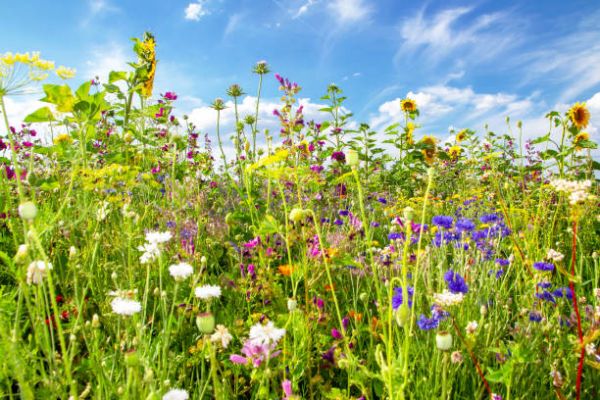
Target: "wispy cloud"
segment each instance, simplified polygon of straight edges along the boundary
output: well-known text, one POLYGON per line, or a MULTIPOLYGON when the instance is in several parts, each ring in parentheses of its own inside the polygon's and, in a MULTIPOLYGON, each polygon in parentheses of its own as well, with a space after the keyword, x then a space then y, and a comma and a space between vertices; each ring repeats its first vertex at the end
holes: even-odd
POLYGON ((364 0, 331 0, 327 6, 328 10, 336 20, 338 23, 343 25, 349 23, 357 22, 368 18, 373 11, 373 7, 364 0))
POLYGON ((185 20, 198 21, 204 16, 210 14, 206 6, 206 1, 202 0, 199 0, 195 2, 189 3, 185 9, 185 20))
POLYGON ((317 0, 308 0, 300 6, 293 14, 292 18, 295 19, 300 17, 308 12, 310 8, 318 2, 317 0))
POLYGON ((80 78, 85 79, 91 79, 97 76, 104 82, 107 82, 109 73, 112 71, 122 71, 128 69, 127 62, 130 57, 128 57, 128 49, 120 43, 115 42, 111 42, 100 45, 92 46, 87 56, 87 59, 80 75, 80 78))
POLYGON ((233 33, 240 25, 243 19, 243 14, 239 13, 236 13, 229 16, 227 24, 224 31, 224 37, 226 37, 233 33))
POLYGON ((433 15, 429 14, 423 9, 403 21, 399 26, 401 43, 394 59, 397 64, 408 57, 413 58, 417 57, 430 64, 436 65, 444 61, 452 60, 456 63, 463 59, 472 64, 490 60, 520 43, 516 28, 521 23, 514 15, 507 11, 484 14, 473 16, 473 7, 459 7, 439 11, 433 15))

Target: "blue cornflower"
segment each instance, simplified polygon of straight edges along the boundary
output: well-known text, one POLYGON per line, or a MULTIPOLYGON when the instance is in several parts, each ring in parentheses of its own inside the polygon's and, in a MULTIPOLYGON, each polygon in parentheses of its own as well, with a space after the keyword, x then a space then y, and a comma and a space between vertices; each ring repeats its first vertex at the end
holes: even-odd
POLYGON ((397 232, 393 232, 388 235, 388 238, 390 241, 395 240, 403 240, 404 238, 404 234, 402 233, 397 232))
POLYGON ((553 294, 545 290, 544 291, 540 293, 536 293, 535 296, 536 297, 539 299, 547 301, 552 303, 555 304, 556 302, 553 294))
POLYGON ((533 322, 539 323, 542 319, 542 315, 539 312, 535 311, 531 311, 529 315, 529 320, 533 322))
POLYGON ((537 287, 544 289, 547 289, 551 287, 553 285, 549 282, 538 282, 537 285, 537 287))
POLYGON ((422 330, 431 330, 437 328, 439 325, 439 319, 438 319, 434 317, 430 318, 426 318, 423 314, 421 314, 417 322, 418 327, 422 330))
POLYGON ((348 210, 341 210, 337 213, 341 216, 348 216, 349 212, 348 210))
POLYGON ((497 214, 496 213, 492 213, 490 214, 486 214, 481 216, 479 219, 482 223, 488 224, 492 224, 497 222, 500 221, 501 217, 497 214))
POLYGON ((507 259, 500 258, 496 258, 495 261, 498 265, 504 267, 509 265, 510 263, 511 262, 507 259))
POLYGON ((496 275, 496 279, 497 279, 501 278, 504 274, 504 270, 503 269, 499 269, 498 271, 497 269, 496 275))
POLYGON ((573 294, 572 290, 568 287, 562 287, 557 289, 552 293, 555 297, 559 297, 562 298, 563 296, 567 298, 567 299, 571 299, 573 298, 573 294))
POLYGON ((534 268, 540 271, 553 271, 555 267, 552 263, 542 262, 535 262, 533 265, 534 268))
POLYGON ((339 219, 335 219, 333 223, 336 225, 343 225, 343 221, 339 219))
POLYGON ((464 218, 457 220, 456 226, 459 231, 465 231, 463 232, 472 231, 475 229, 475 225, 473 221, 469 219, 465 218, 464 218))
MULTIPOLYGON (((403 291, 402 287, 395 287, 394 289, 394 293, 392 297, 392 305, 394 310, 398 308, 399 306, 403 304, 403 291)), ((408 299, 408 306, 412 308, 412 299, 414 292, 414 288, 410 286, 407 287, 408 299)))
POLYGON ((446 216, 440 215, 438 216, 434 216, 432 219, 432 223, 437 226, 447 229, 451 229, 453 222, 453 217, 449 216, 446 216))
POLYGON ((452 270, 448 270, 444 275, 444 279, 446 282, 450 291, 454 293, 464 293, 464 294, 468 293, 468 286, 465 281, 464 278, 457 273, 452 270))
POLYGON ((376 221, 372 221, 371 224, 372 227, 378 227, 381 225, 376 221))
POLYGON ((385 198, 381 197, 376 200, 382 204, 387 204, 387 200, 385 198))

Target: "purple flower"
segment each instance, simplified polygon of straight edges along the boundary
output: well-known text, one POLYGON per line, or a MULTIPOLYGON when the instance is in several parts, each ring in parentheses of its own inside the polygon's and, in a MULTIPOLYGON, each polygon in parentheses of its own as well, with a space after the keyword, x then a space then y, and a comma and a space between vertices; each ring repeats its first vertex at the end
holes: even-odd
POLYGON ((340 331, 335 328, 332 328, 331 332, 331 336, 335 339, 337 340, 341 340, 343 337, 343 336, 340 331))
POLYGON ((535 296, 536 298, 550 302, 554 304, 556 303, 555 299, 553 294, 545 290, 544 291, 540 293, 536 293, 535 296))
POLYGON ((562 298, 563 296, 567 298, 567 299, 571 299, 573 298, 573 294, 572 290, 568 287, 562 287, 557 289, 552 293, 555 297, 559 297, 562 298))
POLYGON ((542 262, 535 262, 533 265, 534 268, 540 271, 553 271, 555 267, 552 263, 542 262))
POLYGON ((459 231, 472 231, 475 229, 475 225, 473 221, 469 219, 465 218, 464 218, 457 220, 456 226, 459 231))
POLYGON ((487 214, 483 215, 478 219, 483 223, 488 224, 492 224, 497 222, 500 221, 501 217, 497 214, 493 213, 491 214, 487 214))
POLYGON ((251 363, 254 368, 259 367, 263 361, 274 358, 282 352, 280 351, 273 352, 277 343, 270 343, 269 345, 252 343, 249 339, 244 344, 241 352, 245 355, 232 354, 230 357, 230 361, 237 364, 246 364, 251 363))
POLYGON ((450 216, 446 216, 440 215, 438 216, 434 216, 432 219, 432 223, 437 226, 447 229, 451 229, 453 222, 453 218, 450 216))
POLYGON ((448 270, 444 275, 444 279, 446 282, 450 291, 454 293, 464 293, 464 294, 468 293, 469 288, 464 279, 464 278, 457 273, 452 270, 448 270))
POLYGON ((388 233, 388 238, 390 241, 395 240, 403 240, 404 238, 404 234, 400 232, 393 232, 389 234, 388 233))
POLYGON ((179 97, 173 92, 169 92, 171 91, 167 92, 163 95, 164 99, 172 101, 176 100, 179 97))
POLYGON ((531 311, 529 315, 529 319, 531 322, 535 322, 538 323, 542 320, 542 316, 539 312, 535 311, 531 311))
POLYGON ((508 259, 496 258, 495 261, 498 265, 504 267, 509 265, 510 263, 510 261, 508 259))
MULTIPOLYGON (((392 305, 394 310, 395 310, 403 304, 403 288, 401 287, 395 287, 394 289, 394 293, 392 297, 392 305)), ((408 299, 408 306, 412 308, 412 299, 414 292, 414 288, 410 286, 407 287, 408 299)))
POLYGON ((417 323, 418 327, 422 330, 431 330, 437 328, 439 325, 439 319, 438 319, 434 317, 430 318, 426 318, 422 313, 417 321, 417 323))
POLYGON ((345 154, 341 151, 335 151, 337 152, 333 152, 331 156, 331 159, 337 161, 341 163, 345 163, 346 159, 345 154))
POLYGON ((291 381, 286 379, 282 383, 282 387, 284 394, 284 400, 291 399, 293 395, 292 383, 291 381))

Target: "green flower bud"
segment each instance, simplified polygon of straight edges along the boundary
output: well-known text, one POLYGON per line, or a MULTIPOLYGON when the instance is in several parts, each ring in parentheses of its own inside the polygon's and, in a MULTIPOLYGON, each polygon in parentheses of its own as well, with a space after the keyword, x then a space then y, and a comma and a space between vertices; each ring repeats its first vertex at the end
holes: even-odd
POLYGON ((213 332, 215 328, 215 318, 213 314, 209 312, 205 312, 207 313, 202 313, 197 315, 196 320, 196 324, 200 332, 203 333, 208 334, 213 332))
POLYGON ((25 220, 31 221, 31 220, 35 219, 36 216, 38 211, 36 205, 32 202, 28 201, 18 206, 18 212, 21 218, 25 220))
POLYGON ((439 350, 446 351, 452 348, 453 340, 452 335, 449 333, 445 331, 441 331, 436 334, 436 346, 439 350))

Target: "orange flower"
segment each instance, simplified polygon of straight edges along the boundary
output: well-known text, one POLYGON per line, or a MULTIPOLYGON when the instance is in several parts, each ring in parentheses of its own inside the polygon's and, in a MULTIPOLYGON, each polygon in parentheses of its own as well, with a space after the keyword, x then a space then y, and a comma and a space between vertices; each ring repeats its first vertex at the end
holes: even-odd
POLYGON ((360 322, 362 319, 362 313, 357 313, 356 311, 352 310, 350 310, 348 314, 349 317, 352 318, 358 322, 360 322))
POLYGON ((292 275, 294 268, 290 265, 286 264, 284 265, 280 265, 278 268, 279 273, 285 276, 291 276, 291 273, 292 275))
POLYGON ((334 291, 335 289, 335 285, 326 284, 328 285, 324 285, 326 286, 324 287, 326 291, 334 291))

